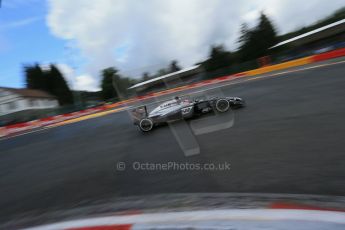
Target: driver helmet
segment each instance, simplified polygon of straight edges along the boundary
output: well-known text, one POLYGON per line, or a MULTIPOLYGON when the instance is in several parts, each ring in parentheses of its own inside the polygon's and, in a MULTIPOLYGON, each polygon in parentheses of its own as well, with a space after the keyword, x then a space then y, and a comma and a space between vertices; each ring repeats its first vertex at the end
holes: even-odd
POLYGON ((180 104, 182 101, 180 97, 179 96, 175 96, 177 97, 174 97, 175 101, 180 104))

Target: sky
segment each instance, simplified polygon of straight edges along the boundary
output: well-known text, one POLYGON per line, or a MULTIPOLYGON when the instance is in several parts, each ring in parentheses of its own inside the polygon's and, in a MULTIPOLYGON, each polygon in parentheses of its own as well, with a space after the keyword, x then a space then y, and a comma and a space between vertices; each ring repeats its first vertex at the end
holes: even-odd
POLYGON ((234 50, 238 47, 237 41, 241 23, 247 23, 251 26, 255 26, 259 15, 262 11, 271 18, 279 34, 282 34, 313 23, 345 5, 344 0, 310 0, 306 1, 294 0, 248 0, 244 1, 228 0, 147 0, 143 1, 133 0, 2 0, 0 11, 0 86, 15 87, 25 87, 23 66, 38 63, 44 67, 50 63, 54 63, 60 68, 72 89, 94 91, 99 89, 100 78, 99 74, 100 70, 114 65, 123 75, 137 78, 141 77, 141 73, 145 71, 153 72, 160 68, 164 67, 172 60, 177 60, 182 67, 188 67, 206 58, 212 44, 223 44, 230 50, 234 50))

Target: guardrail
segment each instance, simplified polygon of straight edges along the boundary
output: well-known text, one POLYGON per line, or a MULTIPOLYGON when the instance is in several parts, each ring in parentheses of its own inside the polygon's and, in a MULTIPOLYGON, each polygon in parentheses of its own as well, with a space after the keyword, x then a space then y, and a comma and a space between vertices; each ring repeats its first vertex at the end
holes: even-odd
POLYGON ((19 123, 2 127, 0 127, 0 137, 9 136, 15 134, 21 133, 36 129, 36 128, 40 128, 57 123, 63 121, 83 116, 105 110, 104 106, 100 106, 102 107, 92 108, 76 112, 53 116, 27 122, 19 123))
POLYGON ((316 62, 323 61, 331 59, 340 57, 345 56, 345 48, 343 48, 335 50, 320 54, 311 56, 312 62, 316 62))

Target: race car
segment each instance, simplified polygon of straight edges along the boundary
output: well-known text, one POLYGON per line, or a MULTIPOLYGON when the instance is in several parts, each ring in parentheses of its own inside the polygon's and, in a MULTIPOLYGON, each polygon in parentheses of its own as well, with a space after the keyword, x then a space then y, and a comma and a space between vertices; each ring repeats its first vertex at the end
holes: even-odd
POLYGON ((134 125, 137 125, 139 129, 143 132, 147 132, 151 131, 154 127, 165 123, 184 119, 188 119, 200 116, 200 115, 212 112, 222 113, 226 112, 231 108, 237 108, 245 106, 245 101, 238 97, 216 97, 208 99, 192 99, 194 100, 184 99, 184 100, 179 97, 175 97, 174 99, 165 102, 161 104, 150 112, 148 112, 146 106, 137 107, 131 111, 132 118, 134 125))

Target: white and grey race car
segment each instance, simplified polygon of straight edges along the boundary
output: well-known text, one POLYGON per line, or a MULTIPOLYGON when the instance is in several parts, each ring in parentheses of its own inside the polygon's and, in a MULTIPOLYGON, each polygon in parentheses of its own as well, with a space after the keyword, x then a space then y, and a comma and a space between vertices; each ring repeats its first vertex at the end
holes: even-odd
POLYGON ((134 125, 137 125, 141 131, 146 132, 151 131, 155 126, 169 122, 184 119, 188 119, 202 115, 213 111, 214 112, 222 113, 226 112, 231 108, 236 108, 243 107, 245 104, 244 100, 238 97, 217 97, 205 100, 204 99, 198 100, 197 99, 191 100, 186 99, 184 100, 178 97, 173 98, 175 99, 164 102, 150 112, 148 112, 146 106, 137 107, 131 111, 132 118, 134 125))

